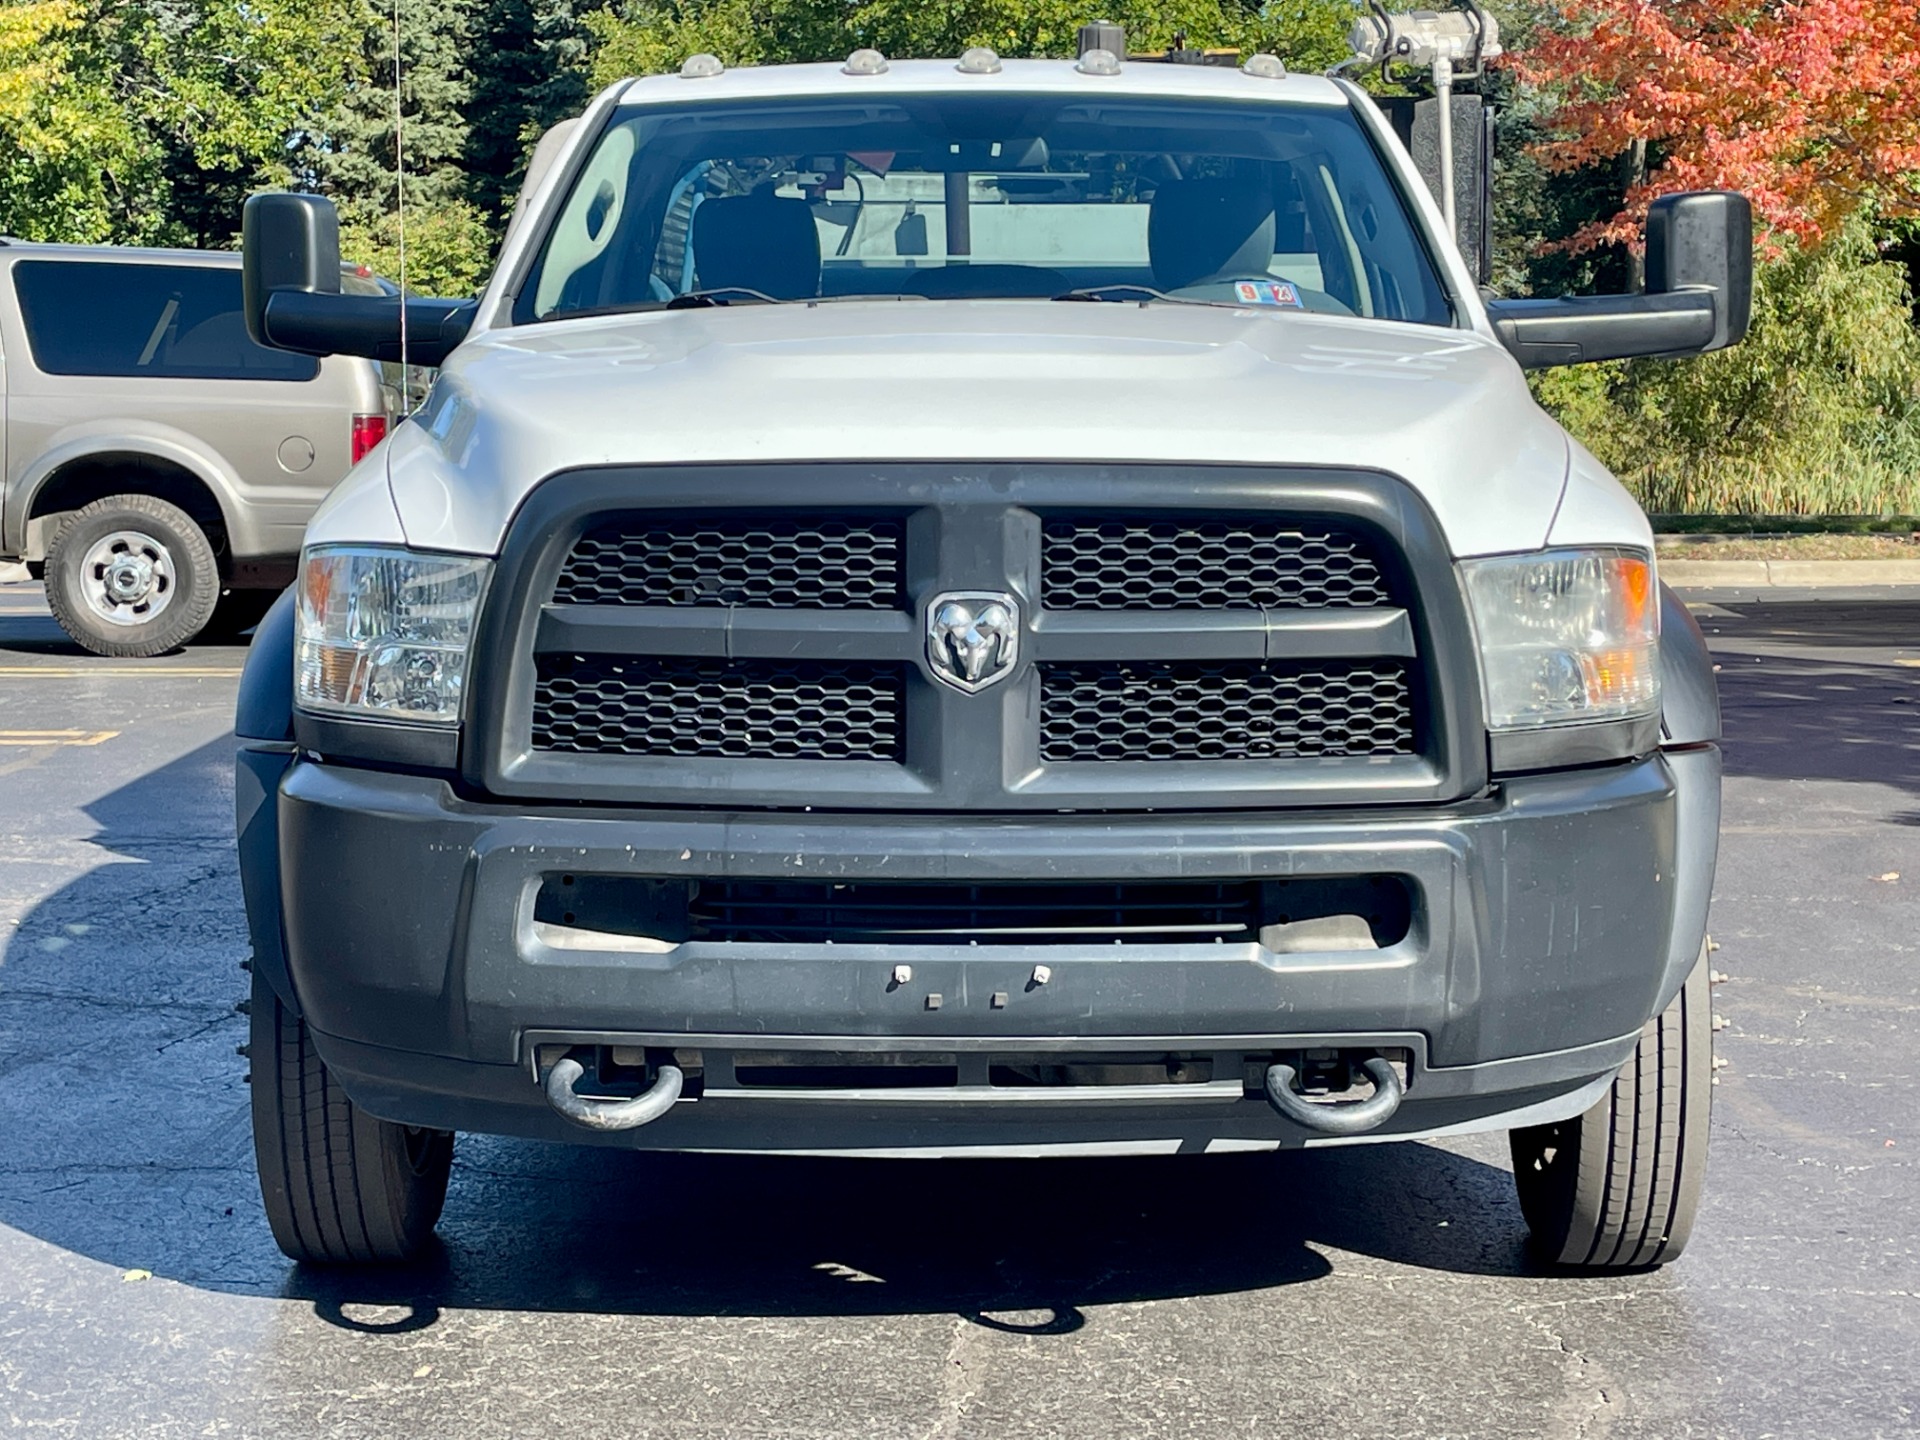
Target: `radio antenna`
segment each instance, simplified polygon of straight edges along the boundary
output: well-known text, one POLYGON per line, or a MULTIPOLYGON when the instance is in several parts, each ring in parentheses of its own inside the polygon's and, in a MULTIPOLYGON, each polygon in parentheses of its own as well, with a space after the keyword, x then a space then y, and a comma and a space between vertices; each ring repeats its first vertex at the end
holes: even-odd
POLYGON ((404 102, 402 88, 401 0, 393 0, 393 63, 394 85, 396 196, 396 217, 398 236, 398 283, 400 291, 399 322, 401 383, 400 412, 403 419, 410 413, 410 380, 407 299, 408 290, 404 185, 404 102))

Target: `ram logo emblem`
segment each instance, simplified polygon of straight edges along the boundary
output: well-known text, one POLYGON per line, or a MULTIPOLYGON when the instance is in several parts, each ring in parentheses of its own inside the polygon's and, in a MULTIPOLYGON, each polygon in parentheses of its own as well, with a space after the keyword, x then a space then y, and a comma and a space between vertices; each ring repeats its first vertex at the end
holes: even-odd
POLYGON ((1018 654, 1019 614, 1017 602, 1007 593, 963 591, 938 594, 927 605, 927 658, 934 677, 967 693, 977 692, 1006 677, 1012 671, 1018 654))

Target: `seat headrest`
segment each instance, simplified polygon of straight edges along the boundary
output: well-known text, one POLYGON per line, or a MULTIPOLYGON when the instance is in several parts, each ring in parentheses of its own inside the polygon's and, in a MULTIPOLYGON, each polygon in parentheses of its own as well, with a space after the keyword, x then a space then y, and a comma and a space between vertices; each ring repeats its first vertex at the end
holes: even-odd
POLYGON ((698 283, 703 289, 736 286, 761 292, 778 299, 805 299, 818 295, 821 267, 819 240, 811 206, 804 200, 759 193, 747 196, 707 199, 693 211, 691 237, 698 283))
POLYGON ((1148 232, 1149 260, 1156 284, 1163 290, 1173 290, 1218 278, 1264 275, 1272 263, 1276 227, 1272 193, 1266 188, 1210 177, 1161 183, 1151 201, 1148 232))

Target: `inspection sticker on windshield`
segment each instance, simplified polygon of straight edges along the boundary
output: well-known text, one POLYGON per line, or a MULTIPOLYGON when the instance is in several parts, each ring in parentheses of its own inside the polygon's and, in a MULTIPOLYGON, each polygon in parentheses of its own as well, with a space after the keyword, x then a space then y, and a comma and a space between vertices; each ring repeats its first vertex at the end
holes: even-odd
POLYGON ((1269 281, 1259 282, 1243 280, 1236 282, 1237 297, 1242 303, 1293 308, 1304 308, 1298 292, 1293 284, 1283 281, 1269 281))

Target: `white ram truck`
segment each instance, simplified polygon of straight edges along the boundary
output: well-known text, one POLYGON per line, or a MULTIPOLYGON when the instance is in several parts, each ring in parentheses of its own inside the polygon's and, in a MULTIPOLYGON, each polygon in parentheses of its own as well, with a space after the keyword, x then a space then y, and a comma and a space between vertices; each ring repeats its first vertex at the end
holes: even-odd
POLYGON ((1144 63, 1095 44, 1076 60, 883 60, 736 70, 700 55, 677 74, 615 84, 547 144, 492 282, 477 303, 340 295, 332 208, 311 196, 255 196, 245 220, 250 324, 268 345, 441 365, 430 400, 338 488, 308 531, 299 581, 254 641, 240 701, 240 848, 254 944, 251 1062, 262 1185, 277 1240, 303 1261, 386 1262, 415 1254, 438 1218, 456 1130, 657 1149, 926 1156, 1217 1152, 1509 1130, 1524 1214, 1549 1260, 1598 1269, 1656 1265, 1680 1253, 1700 1201, 1711 1065, 1705 934, 1719 823, 1719 710, 1700 632, 1657 579, 1649 524, 1625 490, 1530 398, 1525 366, 1719 349, 1746 330, 1752 223, 1739 195, 1671 196, 1650 215, 1644 294, 1516 302, 1486 300, 1410 150, 1362 89, 1257 57, 1242 66, 1144 63))

